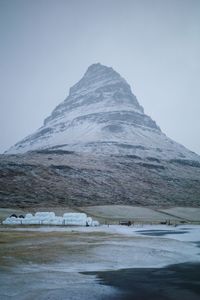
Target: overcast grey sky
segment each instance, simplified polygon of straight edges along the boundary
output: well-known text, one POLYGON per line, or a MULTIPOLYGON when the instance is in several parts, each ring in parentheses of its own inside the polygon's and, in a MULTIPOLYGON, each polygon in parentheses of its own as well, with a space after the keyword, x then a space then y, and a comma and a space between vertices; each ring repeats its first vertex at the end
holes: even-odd
POLYGON ((0 102, 0 153, 41 126, 43 121, 51 112, 67 95, 70 87, 80 79, 90 64, 98 62, 112 67, 122 75, 131 86, 134 93, 147 114, 151 116, 168 136, 192 150, 200 154, 200 0, 0 0, 0 81, 1 85, 0 102))

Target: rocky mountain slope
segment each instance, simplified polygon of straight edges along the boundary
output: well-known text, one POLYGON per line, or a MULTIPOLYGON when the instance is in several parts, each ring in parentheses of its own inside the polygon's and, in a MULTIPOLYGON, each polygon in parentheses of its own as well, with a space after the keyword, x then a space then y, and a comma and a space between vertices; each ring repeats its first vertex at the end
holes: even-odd
POLYGON ((111 68, 97 64, 90 66, 81 80, 70 89, 69 96, 59 105, 55 109, 49 117, 44 121, 44 125, 35 132, 9 149, 6 154, 0 156, 0 207, 29 207, 38 206, 45 207, 61 205, 74 206, 117 204, 139 205, 159 207, 164 206, 200 206, 200 157, 183 146, 173 141, 164 134, 153 120, 145 114, 126 81, 116 72, 111 68))
POLYGON ((79 154, 70 152, 66 152, 56 150, 52 151, 43 150, 43 151, 28 152, 22 155, 0 155, 0 203, 1 207, 31 207, 72 206, 103 205, 110 204, 124 204, 156 207, 181 206, 199 206, 200 202, 200 165, 198 162, 174 159, 169 161, 150 158, 145 159, 131 155, 124 156, 94 155, 86 153, 79 154))

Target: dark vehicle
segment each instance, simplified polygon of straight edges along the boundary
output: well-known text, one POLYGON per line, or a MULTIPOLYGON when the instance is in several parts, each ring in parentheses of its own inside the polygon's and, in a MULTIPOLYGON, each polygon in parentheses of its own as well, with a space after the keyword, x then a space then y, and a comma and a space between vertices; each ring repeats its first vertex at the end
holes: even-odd
POLYGON ((119 225, 130 226, 131 226, 132 222, 131 224, 131 221, 121 221, 120 220, 119 225))

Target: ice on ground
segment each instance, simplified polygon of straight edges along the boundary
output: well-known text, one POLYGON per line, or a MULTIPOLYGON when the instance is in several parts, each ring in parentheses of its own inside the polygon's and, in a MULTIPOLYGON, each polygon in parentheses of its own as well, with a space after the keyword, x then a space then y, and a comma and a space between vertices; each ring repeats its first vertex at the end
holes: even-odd
MULTIPOLYGON (((167 265, 188 262, 200 262, 200 248, 194 243, 200 241, 200 226, 180 226, 176 227, 163 225, 157 226, 153 226, 149 225, 140 227, 129 227, 116 225, 105 226, 93 227, 45 227, 33 228, 19 227, 12 230, 23 231, 54 232, 64 232, 66 237, 61 240, 65 247, 64 255, 61 262, 50 265, 33 265, 24 267, 22 272, 33 270, 37 271, 38 267, 42 270, 61 270, 64 272, 78 272, 89 271, 112 270, 127 268, 134 268, 163 267, 167 265), (174 233, 163 236, 145 236, 139 231, 150 231, 157 230, 170 231, 174 233), (182 230, 183 234, 178 233, 182 230)), ((2 230, 11 230, 9 227, 2 230)))
POLYGON ((73 227, 49 226, 31 227, 18 225, 18 227, 0 227, 0 232, 11 232, 11 237, 14 237, 15 249, 13 249, 13 239, 0 246, 6 250, 1 258, 3 263, 4 259, 9 261, 9 268, 1 264, 2 270, 0 273, 0 299, 36 299, 40 300, 49 299, 74 299, 78 300, 83 299, 117 299, 119 295, 118 290, 102 285, 98 285, 95 276, 79 274, 79 272, 113 270, 128 268, 158 268, 173 264, 189 262, 200 262, 200 249, 196 244, 191 242, 200 242, 200 226, 186 225, 176 227, 163 225, 157 226, 146 225, 141 227, 135 226, 128 227, 116 225, 93 227, 73 227), (170 233, 161 237, 155 236, 146 236, 142 235, 142 231, 162 231, 170 233), (15 240, 15 231, 23 231, 23 239, 15 240), (25 235, 26 231, 31 231, 35 233, 25 235), (21 257, 19 257, 19 251, 23 251, 21 257), (12 282, 16 283, 12 286, 12 282), (179 233, 181 230, 183 234, 179 233))
POLYGON ((71 299, 74 300, 81 300, 85 299, 90 300, 115 299, 120 296, 120 292, 116 288, 108 286, 100 285, 95 275, 85 275, 77 273, 71 273, 67 274, 62 272, 42 272, 39 269, 38 272, 34 272, 34 277, 32 272, 24 274, 25 273, 10 273, 2 272, 0 275, 0 283, 1 287, 0 292, 0 299, 5 300, 17 299, 24 300, 30 299, 45 300, 56 300, 54 299, 63 300, 71 299), (11 284, 13 282, 16 284, 11 284))

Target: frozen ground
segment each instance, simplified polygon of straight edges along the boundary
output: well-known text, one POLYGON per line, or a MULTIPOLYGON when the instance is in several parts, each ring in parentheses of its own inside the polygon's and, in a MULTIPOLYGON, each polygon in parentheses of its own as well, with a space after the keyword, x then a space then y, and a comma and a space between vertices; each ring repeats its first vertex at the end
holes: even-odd
POLYGON ((149 225, 130 227, 116 225, 104 226, 96 228, 80 227, 17 227, 13 228, 9 227, 0 227, 0 240, 1 244, 0 253, 0 263, 1 267, 0 278, 0 299, 7 299, 108 299, 116 299, 115 296, 120 293, 116 288, 112 288, 108 286, 100 286, 95 275, 89 275, 81 274, 81 272, 89 272, 136 268, 159 268, 169 265, 187 262, 192 262, 196 263, 200 262, 200 248, 197 246, 200 241, 200 226, 188 225, 174 227, 162 225, 156 226, 149 225))
POLYGON ((54 299, 63 300, 78 300, 109 299, 114 300, 116 295, 121 294, 117 289, 108 286, 100 285, 95 275, 86 275, 78 273, 71 273, 67 274, 61 271, 52 271, 50 272, 41 270, 33 273, 31 272, 25 274, 16 272, 9 274, 8 272, 4 272, 0 274, 1 287, 0 294, 0 298, 3 300, 13 299, 22 300, 34 299, 45 300, 56 300, 54 299))

